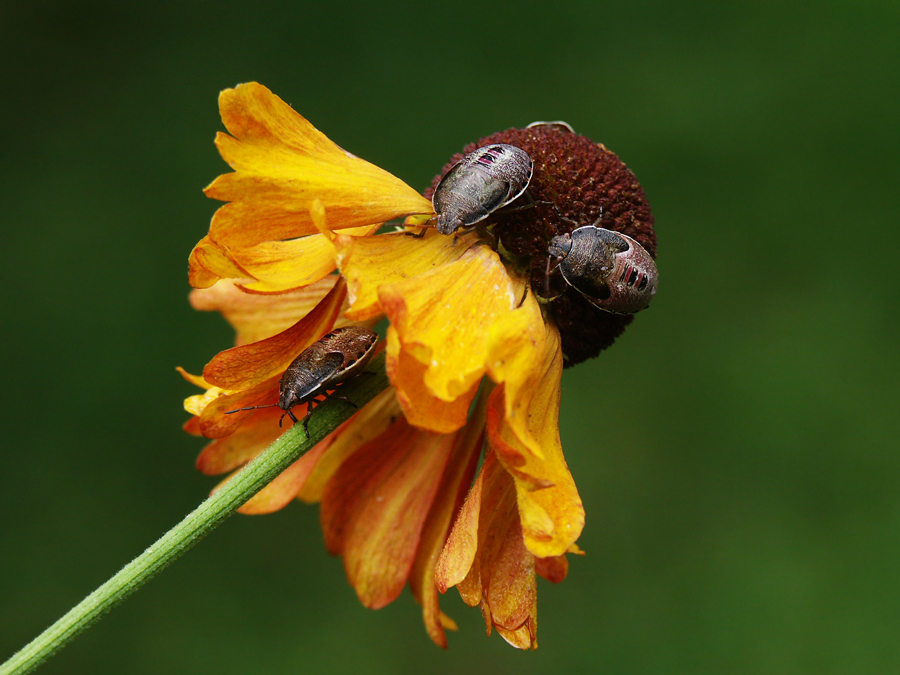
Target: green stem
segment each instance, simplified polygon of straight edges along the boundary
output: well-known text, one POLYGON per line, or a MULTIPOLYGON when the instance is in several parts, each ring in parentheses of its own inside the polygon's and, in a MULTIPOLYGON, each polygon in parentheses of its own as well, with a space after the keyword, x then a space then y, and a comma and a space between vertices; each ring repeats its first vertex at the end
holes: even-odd
MULTIPOLYGON (((301 424, 295 425, 161 538, 32 641, 0 666, 0 675, 20 674, 30 672, 189 549, 306 452, 354 413, 355 409, 344 401, 330 399, 317 407, 309 422, 310 437, 307 441, 301 424)), ((374 358, 367 370, 375 372, 374 376, 360 377, 342 387, 340 392, 361 407, 387 387, 383 354, 374 358)))

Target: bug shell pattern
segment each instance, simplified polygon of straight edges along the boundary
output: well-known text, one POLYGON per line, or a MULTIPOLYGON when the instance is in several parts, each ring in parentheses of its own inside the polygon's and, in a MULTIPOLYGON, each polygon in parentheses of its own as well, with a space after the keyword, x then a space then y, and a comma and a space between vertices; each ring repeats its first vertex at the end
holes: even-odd
POLYGON ((436 227, 441 234, 450 235, 460 228, 469 228, 488 217, 492 213, 514 201, 525 191, 532 177, 534 164, 530 156, 523 150, 510 144, 494 144, 479 149, 466 155, 443 176, 434 191, 432 201, 436 215, 436 227))
POLYGON ((613 313, 628 314, 637 312, 647 307, 658 287, 658 272, 654 261, 643 247, 631 237, 592 225, 577 228, 571 232, 552 238, 548 252, 551 257, 559 258, 559 269, 565 281, 597 307, 613 313))
POLYGON ((378 337, 374 331, 364 326, 345 326, 329 333, 302 352, 288 367, 281 379, 279 406, 286 411, 297 405, 304 403, 345 381, 362 370, 373 354, 378 337))

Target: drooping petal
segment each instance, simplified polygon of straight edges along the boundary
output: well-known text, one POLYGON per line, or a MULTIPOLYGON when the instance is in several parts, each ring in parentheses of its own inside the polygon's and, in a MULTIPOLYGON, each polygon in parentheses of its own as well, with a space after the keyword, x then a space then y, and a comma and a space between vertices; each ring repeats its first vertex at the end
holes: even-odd
POLYGON ((452 238, 440 235, 434 230, 428 230, 422 239, 403 232, 366 238, 358 238, 339 235, 334 239, 339 267, 343 276, 347 279, 350 307, 347 312, 348 319, 365 320, 383 313, 378 296, 378 290, 381 285, 396 283, 408 279, 414 279, 435 268, 461 258, 473 241, 468 237, 461 237, 455 246, 452 238))
MULTIPOLYGON (((290 327, 309 313, 335 285, 339 277, 330 275, 313 284, 288 293, 276 295, 263 295, 241 291, 237 284, 230 281, 220 281, 210 288, 193 290, 189 295, 189 300, 193 308, 200 311, 219 311, 236 331, 236 346, 250 344, 273 336, 290 327)), ((339 319, 335 324, 337 328, 345 322, 339 319)))
POLYGON ((393 388, 389 388, 379 394, 336 431, 334 440, 327 452, 316 464, 297 496, 306 503, 313 503, 321 501, 325 487, 346 459, 362 446, 385 433, 401 412, 393 388))
POLYGON ((514 310, 498 317, 490 327, 489 344, 488 373, 494 382, 503 384, 504 419, 506 424, 512 429, 519 441, 538 457, 542 457, 541 445, 530 430, 528 421, 531 402, 546 368, 546 359, 552 356, 559 343, 558 334, 554 326, 544 323, 540 307, 533 293, 529 293, 521 305, 514 310))
POLYGON ((459 514, 437 564, 436 585, 441 592, 456 584, 462 598, 470 606, 481 605, 488 632, 494 627, 510 644, 523 649, 536 648, 536 606, 537 594, 534 557, 525 547, 519 517, 514 483, 492 452, 486 456, 480 475, 459 514))
POLYGON ((284 507, 294 499, 313 469, 316 463, 328 449, 333 440, 332 435, 329 435, 301 457, 252 498, 239 508, 239 512, 248 515, 260 515, 274 512, 284 507))
POLYGON ((250 344, 243 345, 221 352, 208 363, 203 372, 204 379, 217 386, 230 389, 251 387, 258 383, 281 375, 300 353, 332 328, 343 304, 347 286, 340 280, 333 288, 308 314, 291 327, 269 338, 250 344))
POLYGON ((247 423, 228 436, 214 440, 203 449, 197 459, 196 466, 203 474, 216 475, 231 471, 242 466, 255 457, 279 437, 285 431, 277 425, 282 412, 278 407, 262 409, 254 413, 253 423, 247 423))
MULTIPOLYGON (((498 255, 487 246, 478 246, 467 250, 459 260, 434 269, 416 278, 381 286, 379 290, 379 300, 398 335, 400 348, 427 367, 423 379, 425 386, 440 400, 451 401, 468 392, 485 373, 488 350, 488 328, 500 317, 514 309, 521 296, 517 296, 514 285, 498 255)), ((388 360, 398 358, 398 353, 388 350, 388 360)), ((393 382, 400 389, 403 383, 393 382)))
POLYGON ((388 352, 398 355, 386 361, 386 370, 391 381, 397 383, 396 391, 398 401, 407 419, 412 425, 437 433, 451 433, 466 425, 470 406, 479 388, 479 382, 474 382, 470 391, 449 402, 437 398, 424 384, 424 374, 428 367, 400 348, 397 331, 392 326, 388 328, 387 338, 388 352))
POLYGON ((466 497, 484 442, 484 427, 486 415, 486 405, 478 405, 465 429, 458 434, 433 506, 429 514, 409 581, 412 593, 423 609, 423 617, 428 634, 437 645, 446 648, 447 644, 445 629, 456 630, 456 624, 440 610, 438 599, 438 589, 435 583, 436 566, 454 518, 466 497))
POLYGON ((548 331, 541 377, 535 385, 535 392, 528 407, 526 419, 528 432, 540 444, 541 456, 535 455, 517 436, 515 427, 507 422, 505 412, 509 406, 505 400, 506 384, 498 385, 492 393, 488 405, 488 443, 515 481, 519 509, 526 547, 537 557, 545 558, 564 554, 579 537, 584 525, 584 508, 563 455, 558 426, 562 357, 555 331, 548 331))
POLYGON ((343 463, 326 487, 322 500, 321 517, 327 547, 332 554, 342 555, 348 579, 364 605, 371 608, 380 608, 394 600, 406 584, 416 553, 424 524, 439 486, 444 468, 453 446, 453 435, 432 435, 411 427, 401 416, 382 437, 365 445, 343 463))
POLYGON ((431 214, 431 203, 402 181, 379 168, 342 150, 268 89, 256 83, 249 83, 221 92, 219 102, 222 119, 230 135, 220 133, 215 141, 221 155, 236 172, 218 177, 206 190, 207 196, 231 203, 220 208, 214 215, 210 230, 212 240, 227 249, 249 248, 265 241, 279 241, 317 233, 309 214, 310 201, 317 198, 324 204, 331 230, 380 223, 410 214, 431 214))

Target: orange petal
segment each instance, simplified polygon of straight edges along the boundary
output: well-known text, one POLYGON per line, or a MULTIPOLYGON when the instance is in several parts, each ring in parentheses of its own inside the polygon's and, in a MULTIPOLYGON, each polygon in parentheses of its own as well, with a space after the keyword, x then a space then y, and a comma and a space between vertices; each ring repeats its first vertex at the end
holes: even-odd
POLYGON ((567 575, 569 566, 568 559, 565 555, 552 557, 535 559, 535 568, 537 573, 544 578, 553 583, 559 583, 564 580, 567 575))
POLYGON ((430 434, 411 427, 401 416, 383 436, 365 445, 343 463, 327 486, 322 500, 321 517, 327 547, 331 553, 343 556, 346 573, 363 604, 371 608, 383 607, 397 597, 408 579, 425 521, 431 507, 453 444, 453 436, 430 434))
POLYGON ((426 523, 418 553, 411 572, 409 581, 412 593, 423 609, 423 617, 428 634, 437 645, 446 648, 447 644, 445 629, 456 630, 456 625, 440 609, 438 599, 438 589, 435 582, 437 563, 454 518, 465 500, 484 442, 484 427, 486 415, 486 405, 478 405, 475 410, 469 423, 464 430, 457 435, 443 478, 426 523))
POLYGON ((207 475, 217 475, 231 471, 245 464, 255 457, 286 431, 278 426, 278 421, 283 411, 278 408, 267 408, 255 412, 253 420, 243 425, 233 433, 223 438, 216 439, 205 447, 199 456, 196 463, 198 470, 207 475))
POLYGON ((545 355, 545 369, 536 385, 535 392, 528 408, 527 419, 528 432, 540 443, 541 456, 536 455, 518 438, 514 428, 506 419, 505 384, 498 385, 491 395, 488 405, 488 442, 506 469, 515 479, 519 509, 526 546, 539 559, 564 554, 580 535, 584 525, 584 510, 574 482, 564 459, 559 434, 558 421, 562 356, 556 331, 549 331, 545 355))
POLYGON ((481 604, 489 634, 493 626, 509 643, 521 648, 535 648, 537 594, 534 556, 525 548, 518 512, 514 482, 492 452, 486 456, 479 476, 457 518, 437 565, 436 585, 442 591, 459 579, 461 574, 467 574, 457 585, 462 598, 469 605, 481 604), (477 526, 473 521, 477 511, 477 526))
POLYGON ((258 493, 238 509, 239 512, 248 515, 260 515, 274 512, 284 507, 294 499, 313 469, 316 463, 327 450, 332 441, 331 434, 311 449, 289 467, 258 493))
POLYGON ((314 503, 321 500, 327 483, 340 467, 342 463, 358 449, 370 441, 382 435, 401 414, 393 389, 389 388, 379 394, 352 417, 333 434, 334 440, 327 452, 315 466, 311 474, 298 494, 298 498, 307 503, 314 503))
POLYGON ((345 297, 346 285, 340 281, 307 315, 293 326, 270 338, 250 344, 243 345, 221 352, 208 363, 203 372, 206 381, 226 389, 248 388, 275 376, 280 376, 300 353, 332 328, 339 313, 345 297))
POLYGON ((231 136, 220 133, 216 140, 219 151, 235 172, 218 177, 206 190, 207 196, 232 203, 219 209, 213 218, 209 236, 224 248, 246 248, 267 241, 278 241, 316 233, 308 210, 313 199, 320 199, 326 210, 330 228, 337 229, 379 223, 406 215, 433 213, 431 203, 402 181, 373 165, 342 150, 268 89, 256 83, 249 83, 221 92, 219 102, 222 119, 231 136))
POLYGON ((278 295, 264 295, 244 292, 234 282, 222 280, 210 288, 193 290, 189 295, 190 304, 196 311, 219 311, 237 332, 236 344, 241 345, 259 341, 273 336, 290 327, 310 312, 333 287, 339 277, 330 275, 309 286, 278 295))

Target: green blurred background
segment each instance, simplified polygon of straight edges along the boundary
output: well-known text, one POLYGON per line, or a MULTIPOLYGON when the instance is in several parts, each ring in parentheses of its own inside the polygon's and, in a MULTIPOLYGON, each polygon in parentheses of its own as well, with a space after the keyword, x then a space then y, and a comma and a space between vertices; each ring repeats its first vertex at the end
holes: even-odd
POLYGON ((5 658, 139 553, 202 499, 215 481, 193 471, 202 442, 182 433, 182 399, 195 391, 173 371, 177 364, 196 372, 232 339, 224 320, 188 307, 187 256, 217 206, 200 189, 226 168, 214 149, 218 90, 250 79, 263 82, 342 146, 423 189, 451 154, 481 136, 538 119, 560 119, 619 154, 640 178, 656 215, 662 284, 653 306, 600 358, 564 374, 561 427, 567 457, 586 504, 585 558, 575 559, 563 585, 540 584, 540 650, 526 655, 485 634, 480 616, 449 592, 443 606, 461 625, 447 653, 431 646, 409 593, 383 611, 364 610, 322 544, 317 508, 296 504, 271 517, 234 517, 193 551, 45 665, 41 673, 463 673, 887 673, 900 671, 900 467, 898 416, 900 74, 900 5, 895 2, 465 2, 439 4, 236 2, 4 2, 0 7, 2 151, 2 466, 0 486, 0 659, 5 658))

